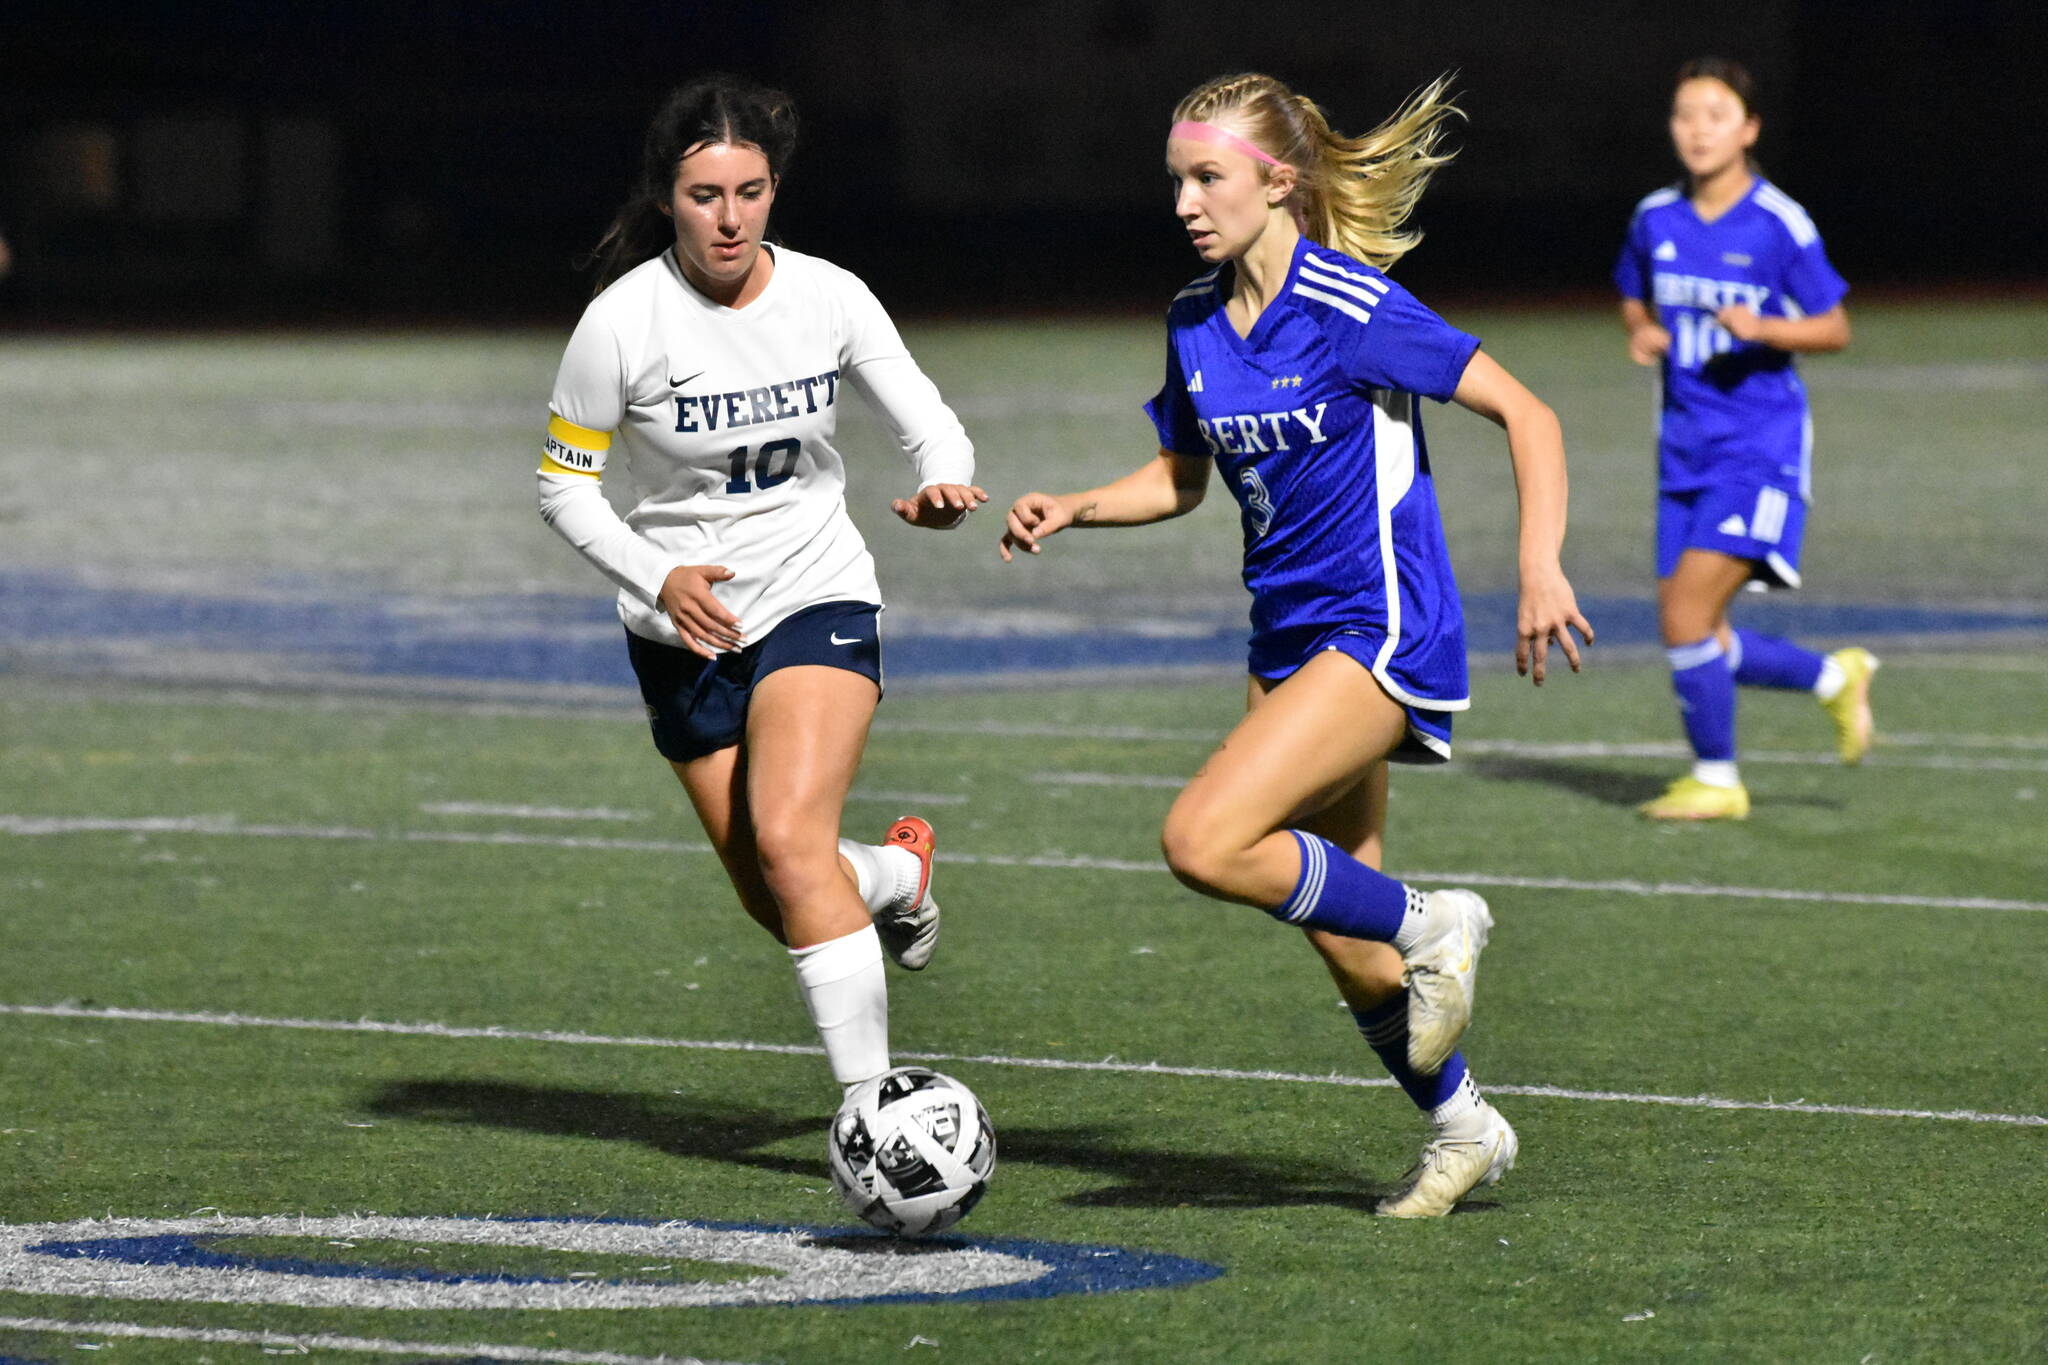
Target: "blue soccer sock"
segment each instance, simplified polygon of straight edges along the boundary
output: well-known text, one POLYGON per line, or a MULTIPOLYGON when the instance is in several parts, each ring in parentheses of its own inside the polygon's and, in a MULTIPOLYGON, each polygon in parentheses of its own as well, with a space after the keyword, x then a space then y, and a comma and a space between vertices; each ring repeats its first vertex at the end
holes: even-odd
POLYGON ((1779 638, 1738 629, 1733 632, 1733 646, 1727 653, 1727 663, 1737 685, 1806 691, 1814 690, 1827 663, 1824 656, 1779 638))
POLYGON ((1301 866, 1295 889, 1285 902, 1266 911, 1283 922, 1354 938, 1389 942, 1405 951, 1421 928, 1423 895, 1355 859, 1323 838, 1298 830, 1289 830, 1300 846, 1301 866))
POLYGON ((1478 1102, 1477 1088, 1470 1083, 1467 1065, 1461 1052, 1454 1052, 1436 1075, 1416 1073, 1408 1064, 1408 996, 1404 990, 1372 1009, 1351 1011, 1363 1037, 1414 1104, 1427 1113, 1441 1127, 1459 1117, 1478 1102))
POLYGON ((1701 642, 1667 649, 1685 731, 1698 761, 1694 774, 1704 780, 1726 775, 1717 785, 1734 785, 1736 686, 1718 639, 1711 636, 1701 642))

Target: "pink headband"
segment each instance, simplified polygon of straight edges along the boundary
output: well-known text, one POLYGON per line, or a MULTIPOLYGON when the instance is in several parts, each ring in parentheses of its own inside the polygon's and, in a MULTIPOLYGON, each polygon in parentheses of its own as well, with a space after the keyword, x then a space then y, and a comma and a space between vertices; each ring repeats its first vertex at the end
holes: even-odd
POLYGON ((1266 164, 1277 167, 1284 164, 1251 142, 1225 129, 1209 123, 1193 121, 1180 121, 1171 126, 1168 139, 1185 139, 1227 146, 1266 164))

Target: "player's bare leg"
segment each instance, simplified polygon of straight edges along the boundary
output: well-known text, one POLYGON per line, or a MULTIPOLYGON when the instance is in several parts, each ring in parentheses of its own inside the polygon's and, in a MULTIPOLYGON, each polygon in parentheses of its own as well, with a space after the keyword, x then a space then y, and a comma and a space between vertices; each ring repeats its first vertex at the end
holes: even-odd
POLYGON ((762 874, 745 794, 747 762, 743 747, 735 745, 692 760, 671 763, 745 911, 779 942, 785 942, 781 911, 762 874))
POLYGON ((1725 632, 1730 603, 1752 576, 1751 562, 1724 553, 1695 547, 1683 551, 1672 574, 1658 582, 1659 620, 1665 646, 1673 647, 1725 632))
MULTIPOLYGON (((1422 1073, 1409 1063, 1408 1004, 1403 957, 1389 944, 1311 929, 1306 936, 1323 960, 1363 1036, 1431 1124, 1431 1138, 1399 1187, 1378 1205, 1378 1211, 1389 1216, 1419 1217, 1445 1214, 1479 1184, 1496 1182, 1514 1162, 1516 1143, 1514 1131, 1473 1085, 1462 1055, 1452 1052, 1434 1073, 1422 1073)), ((1294 826, 1321 837, 1367 866, 1378 868, 1382 861, 1387 808, 1388 765, 1380 760, 1355 783, 1294 826)), ((1273 686, 1255 678, 1251 680, 1248 709, 1259 707, 1273 686)))
MULTIPOLYGON (((750 734, 747 747, 734 746, 691 761, 671 762, 745 909, 771 933, 786 943, 785 914, 763 865, 748 788, 749 771, 763 762, 763 748, 750 734)), ((776 743, 767 743, 765 760, 779 776, 770 785, 789 801, 770 800, 780 839, 790 839, 789 807, 808 807, 815 813, 811 824, 832 830, 826 845, 847 888, 855 886, 854 868, 837 852, 837 826, 874 710, 876 691, 871 681, 845 670, 818 668, 812 672, 842 675, 853 684, 842 689, 857 702, 849 716, 857 723, 836 746, 838 758, 817 750, 801 755, 804 773, 789 772, 787 781, 775 765, 785 762, 776 743), (805 796, 806 783, 819 786, 816 792, 805 796)), ((839 935, 861 927, 858 918, 849 927, 843 916, 826 921, 809 932, 838 930, 839 935)), ((772 694, 784 689, 769 687, 781 674, 805 671, 785 668, 771 675, 761 686, 772 694)), ((761 690, 757 689, 753 707, 761 706, 761 690)), ((788 853, 778 848, 786 865, 788 853)))
MULTIPOLYGON (((1322 959, 1345 1003, 1355 1011, 1369 1011, 1407 990, 1401 954, 1388 943, 1358 939, 1312 929, 1304 932, 1308 941, 1322 959)), ((1300 823, 1299 827, 1321 836, 1369 867, 1382 868, 1388 773, 1384 761, 1325 808, 1300 823)))
POLYGON ((1400 744, 1407 733, 1406 713, 1383 692, 1371 674, 1347 656, 1325 651, 1267 692, 1210 756, 1175 800, 1161 835, 1169 867, 1185 883, 1207 895, 1266 908, 1287 899, 1296 886, 1300 871, 1299 845, 1285 830, 1321 811, 1357 786, 1364 774, 1400 744))
POLYGON ((857 770, 879 694, 874 681, 848 670, 819 665, 778 669, 759 682, 750 701, 747 728, 747 803, 762 877, 779 906, 789 947, 799 949, 852 933, 870 924, 837 845, 844 803, 857 770))
MULTIPOLYGON (((1382 867, 1387 790, 1387 765, 1382 761, 1321 809, 1299 821, 1298 827, 1321 836, 1369 867, 1382 867)), ((1390 944, 1347 937, 1311 929, 1304 934, 1323 960, 1344 1001, 1355 1010, 1370 1010, 1405 990, 1401 956, 1390 944)), ((1256 708, 1276 684, 1253 676, 1247 683, 1247 712, 1256 708)))
POLYGON ((1344 796, 1407 737, 1407 714, 1357 660, 1326 650, 1266 692, 1185 788, 1168 815, 1162 839, 1169 866, 1184 883, 1216 897, 1257 906, 1288 922, 1353 938, 1390 941, 1402 956, 1411 998, 1409 1042, 1412 1065, 1426 1074, 1441 1069, 1470 1020, 1477 957, 1492 923, 1485 901, 1469 891, 1443 890, 1422 897, 1300 827, 1344 796))
POLYGON ((749 703, 744 777, 745 801, 761 881, 777 906, 798 984, 838 1082, 848 1086, 888 1070, 887 993, 881 944, 837 843, 841 812, 859 762, 879 693, 874 681, 849 671, 819 665, 777 669, 758 682, 749 703))

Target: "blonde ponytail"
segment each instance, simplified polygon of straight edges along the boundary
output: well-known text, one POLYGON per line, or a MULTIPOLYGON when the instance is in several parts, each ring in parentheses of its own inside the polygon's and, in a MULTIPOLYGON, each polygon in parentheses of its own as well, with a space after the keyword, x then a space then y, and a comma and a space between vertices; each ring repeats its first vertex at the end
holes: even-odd
POLYGON ((1229 117, 1250 141, 1296 170, 1297 187, 1290 201, 1306 237, 1385 270, 1421 240, 1421 233, 1402 229, 1436 169, 1450 161, 1455 153, 1436 150, 1448 120, 1463 113, 1450 100, 1448 74, 1413 94, 1396 113, 1366 135, 1349 139, 1334 131, 1319 106, 1270 76, 1252 73, 1216 78, 1188 94, 1175 110, 1174 120, 1218 121, 1229 117))

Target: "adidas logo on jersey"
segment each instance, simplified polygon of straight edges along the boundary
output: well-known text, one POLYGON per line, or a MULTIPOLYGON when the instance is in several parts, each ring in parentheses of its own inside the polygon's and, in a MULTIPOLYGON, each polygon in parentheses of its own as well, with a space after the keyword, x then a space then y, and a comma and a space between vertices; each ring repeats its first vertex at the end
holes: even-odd
POLYGON ((1652 253, 1653 259, 1660 261, 1673 261, 1677 259, 1678 252, 1674 242, 1668 240, 1659 244, 1652 253))
POLYGON ((1743 519, 1738 515, 1732 514, 1716 527, 1718 534, 1741 537, 1749 534, 1743 519))
POLYGON ((1197 369, 1187 387, 1187 393, 1198 393, 1203 392, 1203 384, 1202 371, 1197 369))

